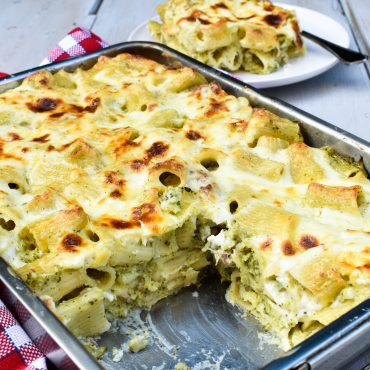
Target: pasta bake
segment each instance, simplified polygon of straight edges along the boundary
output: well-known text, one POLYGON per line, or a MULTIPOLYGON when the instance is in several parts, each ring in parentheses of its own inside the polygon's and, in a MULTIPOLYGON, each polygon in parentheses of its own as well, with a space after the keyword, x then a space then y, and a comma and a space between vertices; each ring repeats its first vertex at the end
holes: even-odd
POLYGON ((242 1, 238 0, 170 0, 166 3, 157 7, 162 23, 154 21, 149 21, 149 29, 156 40, 211 66, 233 71, 242 70, 253 73, 262 74, 271 73, 292 58, 303 54, 305 50, 302 40, 298 23, 294 12, 274 5, 267 1, 249 0, 242 1))
POLYGON ((182 288, 200 282, 200 273, 210 268, 217 269, 223 280, 229 282, 227 299, 248 314, 254 314, 266 329, 278 337, 284 349, 290 348, 370 296, 370 185, 361 164, 339 155, 329 148, 312 148, 304 143, 298 124, 262 108, 253 107, 246 98, 233 96, 188 67, 168 67, 151 60, 129 54, 121 54, 113 58, 103 57, 89 70, 78 69, 72 73, 41 71, 24 79, 21 85, 0 95, 0 254, 76 336, 94 336, 108 330, 112 318, 126 316, 132 307, 149 307, 182 288))

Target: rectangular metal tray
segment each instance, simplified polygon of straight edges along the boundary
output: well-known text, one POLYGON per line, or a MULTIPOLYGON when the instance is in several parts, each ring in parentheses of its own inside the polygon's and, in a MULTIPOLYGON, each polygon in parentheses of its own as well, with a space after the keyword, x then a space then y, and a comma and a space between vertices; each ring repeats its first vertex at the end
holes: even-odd
MULTIPOLYGON (((178 294, 161 301, 150 310, 136 315, 136 321, 118 320, 114 330, 102 335, 98 342, 107 346, 108 351, 101 361, 97 362, 34 294, 11 270, 4 261, 0 259, 0 288, 7 304, 14 308, 17 318, 46 355, 51 368, 92 370, 104 368, 111 369, 173 369, 179 361, 185 362, 190 368, 203 369, 251 369, 255 368, 276 369, 361 369, 370 362, 370 298, 291 350, 285 353, 263 340, 262 330, 253 318, 246 320, 242 319, 238 310, 224 300, 225 287, 214 276, 204 280, 199 288, 194 287, 185 289, 178 294), (112 361, 111 349, 119 346, 128 339, 127 331, 139 328, 151 332, 149 347, 136 355, 124 351, 121 362, 112 361)), ((79 68, 89 69, 101 55, 114 56, 123 52, 144 56, 167 65, 183 65, 191 67, 205 76, 208 81, 216 81, 230 94, 247 97, 252 105, 266 108, 284 117, 299 122, 306 142, 313 147, 331 146, 339 153, 363 161, 366 169, 370 173, 370 144, 364 140, 342 130, 316 117, 253 88, 227 74, 211 68, 161 44, 146 42, 128 42, 115 45, 94 53, 18 73, 0 80, 0 93, 17 86, 23 79, 39 70, 46 69, 53 73, 63 68, 69 71, 79 68)))

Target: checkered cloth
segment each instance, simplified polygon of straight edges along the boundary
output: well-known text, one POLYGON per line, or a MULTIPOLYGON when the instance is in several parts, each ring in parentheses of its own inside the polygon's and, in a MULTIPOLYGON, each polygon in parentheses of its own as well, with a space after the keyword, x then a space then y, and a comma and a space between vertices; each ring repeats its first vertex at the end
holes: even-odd
MULTIPOLYGON (((50 52, 47 57, 42 61, 41 65, 45 65, 57 61, 61 61, 73 57, 96 51, 102 48, 109 46, 107 43, 98 36, 87 29, 80 27, 76 27, 67 34, 50 52)), ((0 79, 9 75, 0 71, 0 79)))
MULTIPOLYGON (((38 342, 45 338, 44 333, 40 333, 34 344, 12 314, 0 299, 0 370, 40 370, 47 369, 45 357, 38 347, 45 348, 45 343, 38 342)), ((60 61, 72 57, 95 51, 108 46, 108 44, 99 37, 85 28, 77 27, 68 33, 48 55, 47 58, 42 61, 41 65, 49 64, 55 61, 60 61)), ((34 320, 24 308, 13 302, 8 306, 14 308, 13 315, 18 315, 26 330, 33 325, 37 325, 34 320)), ((9 75, 1 72, 0 72, 0 79, 9 75)), ((0 298, 8 298, 7 302, 9 302, 9 297, 4 297, 0 290, 0 298)))
POLYGON ((44 355, 39 349, 31 340, 1 300, 0 301, 0 369, 13 370, 24 369, 41 370, 46 369, 46 361, 44 355))

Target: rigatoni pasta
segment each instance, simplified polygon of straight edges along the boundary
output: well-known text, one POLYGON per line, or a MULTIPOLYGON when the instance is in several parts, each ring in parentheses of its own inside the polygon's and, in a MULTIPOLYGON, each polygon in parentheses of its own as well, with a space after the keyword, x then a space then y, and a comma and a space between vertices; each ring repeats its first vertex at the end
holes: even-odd
POLYGON ((283 348, 290 348, 370 296, 369 256, 370 234, 370 184, 361 165, 337 154, 330 148, 312 148, 304 144, 299 125, 261 108, 252 107, 246 99, 230 95, 189 68, 169 68, 148 59, 122 53, 115 58, 101 57, 92 69, 52 74, 42 71, 25 79, 21 85, 0 95, 0 254, 77 336, 92 336, 106 331, 112 318, 127 315, 132 307, 148 307, 184 287, 199 282, 200 271, 211 265, 230 284, 227 295, 230 302, 255 315, 265 327, 279 337, 283 348))

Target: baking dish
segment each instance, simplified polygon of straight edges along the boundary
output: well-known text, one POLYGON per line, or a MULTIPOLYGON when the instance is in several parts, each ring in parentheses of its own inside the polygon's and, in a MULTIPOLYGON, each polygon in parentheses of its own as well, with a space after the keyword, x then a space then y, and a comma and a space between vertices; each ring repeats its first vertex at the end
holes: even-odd
MULTIPOLYGON (((127 368, 141 368, 144 363, 149 367, 175 368, 176 363, 183 361, 191 367, 196 366, 200 368, 217 364, 224 368, 296 368, 339 368, 345 366, 355 358, 363 358, 362 354, 369 350, 370 322, 370 300, 365 301, 359 306, 287 353, 282 352, 272 345, 265 341, 261 329, 252 318, 245 321, 239 317, 238 311, 225 302, 223 288, 211 282, 216 280, 211 278, 206 280, 199 289, 199 293, 193 288, 184 290, 174 297, 170 297, 159 303, 149 312, 143 312, 141 320, 152 333, 152 339, 148 349, 138 354, 122 353, 122 362, 111 361, 111 348, 120 346, 126 337, 118 330, 103 335, 99 342, 109 348, 103 359, 103 365, 107 368, 122 368, 122 363, 127 368)), ((95 53, 19 73, 4 79, 0 82, 0 92, 15 87, 22 79, 40 69, 47 69, 52 72, 64 68, 70 72, 78 67, 89 68, 100 55, 113 56, 122 52, 137 54, 150 58, 167 65, 182 64, 196 69, 209 80, 216 81, 228 92, 237 96, 246 96, 254 106, 264 107, 280 115, 299 122, 307 143, 316 147, 329 145, 341 154, 350 156, 357 160, 363 159, 365 168, 370 169, 370 148, 368 143, 287 104, 269 97, 228 75, 208 67, 162 45, 148 42, 134 42, 118 44, 95 53)), ((83 348, 79 343, 32 294, 19 279, 10 274, 2 260, 0 279, 6 287, 8 295, 18 299, 18 306, 22 305, 33 317, 34 325, 27 325, 30 336, 36 338, 41 347, 48 342, 42 349, 55 365, 64 369, 76 367, 87 369, 99 368, 98 364, 83 348), (45 340, 40 340, 40 327, 35 331, 32 327, 38 327, 37 323, 43 328, 45 340)), ((22 323, 22 314, 18 314, 18 318, 22 323)))

